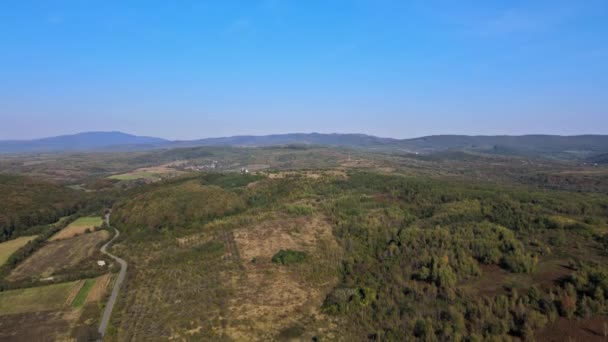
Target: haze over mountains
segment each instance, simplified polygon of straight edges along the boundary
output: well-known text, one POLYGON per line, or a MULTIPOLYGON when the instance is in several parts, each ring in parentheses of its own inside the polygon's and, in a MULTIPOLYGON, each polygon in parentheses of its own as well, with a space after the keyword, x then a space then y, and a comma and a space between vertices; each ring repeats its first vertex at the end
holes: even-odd
POLYGON ((547 135, 497 136, 436 135, 410 139, 385 138, 362 134, 336 134, 302 133, 255 136, 238 136, 182 141, 174 141, 153 137, 137 136, 120 132, 86 132, 77 134, 30 140, 10 140, 0 141, 0 153, 41 153, 64 152, 117 151, 133 151, 166 148, 209 146, 229 146, 252 147, 298 144, 334 146, 414 153, 430 153, 449 150, 454 150, 505 155, 544 156, 571 159, 592 158, 603 161, 608 150, 608 135, 589 135, 569 136, 547 135))
POLYGON ((0 153, 35 153, 58 152, 90 151, 109 150, 128 150, 147 149, 163 145, 170 142, 164 139, 151 137, 137 136, 120 132, 83 132, 83 133, 38 139, 28 140, 0 140, 0 153))

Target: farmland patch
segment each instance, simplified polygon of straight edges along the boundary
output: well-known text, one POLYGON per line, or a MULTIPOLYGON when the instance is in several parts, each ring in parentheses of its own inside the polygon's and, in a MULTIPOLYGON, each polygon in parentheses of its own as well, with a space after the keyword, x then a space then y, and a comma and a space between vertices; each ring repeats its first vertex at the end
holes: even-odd
POLYGON ((61 269, 68 268, 74 266, 98 253, 97 245, 105 240, 109 237, 109 233, 104 230, 93 233, 82 235, 69 239, 50 242, 41 248, 23 262, 9 275, 8 279, 12 281, 16 280, 32 278, 43 278, 51 276, 61 269))
POLYGON ((96 283, 96 279, 88 279, 81 281, 83 282, 82 286, 71 303, 72 307, 81 307, 85 302, 89 294, 89 293, 95 284, 96 283))
POLYGON ((86 299, 86 303, 90 303, 100 301, 103 297, 107 290, 110 283, 112 279, 112 274, 108 273, 97 278, 94 284, 91 288, 86 299))
POLYGON ((0 341, 50 341, 65 340, 69 337, 70 321, 64 317, 63 312, 55 311, 44 311, 40 312, 32 312, 6 315, 0 316, 0 341))
POLYGON ((173 168, 172 169, 173 164, 167 164, 154 167, 150 167, 142 168, 129 172, 121 174, 113 175, 107 178, 123 181, 128 181, 142 179, 148 181, 157 181, 163 179, 161 178, 170 177, 184 173, 173 168))
POLYGON ((26 244, 30 241, 34 240, 38 235, 34 235, 32 236, 25 236, 16 238, 12 240, 7 241, 0 243, 0 266, 4 264, 13 253, 26 244))
POLYGON ((84 234, 87 230, 93 231, 95 227, 100 227, 102 224, 102 219, 99 217, 81 217, 76 220, 68 225, 68 226, 57 233, 50 238, 50 241, 52 241, 70 238, 79 235, 84 234))
POLYGON ((69 282, 29 288, 13 290, 0 292, 0 315, 16 314, 30 312, 35 312, 53 310, 58 310, 64 307, 72 290, 79 285, 79 281, 69 282))

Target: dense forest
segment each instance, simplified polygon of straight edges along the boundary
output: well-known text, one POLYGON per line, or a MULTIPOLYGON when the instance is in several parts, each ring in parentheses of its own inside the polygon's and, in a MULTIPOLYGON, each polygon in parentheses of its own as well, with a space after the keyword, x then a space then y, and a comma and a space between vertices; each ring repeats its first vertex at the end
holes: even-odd
POLYGON ((605 229, 608 206, 607 198, 603 196, 531 191, 439 182, 432 182, 367 174, 356 174, 339 186, 351 195, 334 202, 329 208, 335 223, 335 232, 348 254, 341 271, 341 283, 327 298, 325 306, 330 313, 348 316, 351 327, 372 338, 398 340, 414 336, 427 340, 441 339, 456 340, 463 339, 480 340, 503 336, 516 336, 531 340, 534 332, 561 315, 570 318, 574 316, 586 317, 606 311, 604 294, 608 287, 608 269, 595 258, 606 256, 601 242, 607 238, 605 229), (569 271, 554 279, 542 279, 538 283, 506 285, 494 294, 479 296, 485 292, 476 280, 487 276, 493 264, 510 273, 532 274, 563 258, 567 258, 569 271))
POLYGON ((85 196, 81 192, 43 181, 23 176, 8 175, 0 174, 0 192, 2 196, 0 203, 0 242, 22 235, 38 233, 35 227, 55 222, 60 218, 74 213, 83 205, 85 196))
MULTIPOLYGON (((340 260, 332 270, 334 285, 326 291, 319 310, 336 323, 341 337, 358 340, 481 340, 516 337, 528 340, 559 317, 583 319, 607 314, 608 306, 607 227, 608 195, 566 192, 453 180, 442 180, 354 171, 343 175, 320 172, 317 178, 296 173, 276 178, 233 174, 207 174, 183 177, 138 189, 115 206, 113 223, 126 234, 118 245, 132 263, 135 274, 154 272, 155 264, 188 273, 196 255, 219 255, 232 248, 230 240, 222 240, 218 230, 231 232, 281 217, 291 222, 300 222, 302 217, 321 217, 330 224, 332 234, 340 249, 340 260), (187 239, 198 233, 205 236, 202 249, 192 249, 192 255, 184 259, 163 253, 176 250, 168 241, 187 239), (147 264, 146 270, 138 269, 144 260, 158 260, 147 264), (164 246, 149 250, 150 245, 164 246)), ((315 251, 275 250, 269 270, 293 269, 315 291, 314 273, 305 273, 305 269, 327 270, 329 257, 315 258, 315 251)), ((323 340, 323 333, 307 333, 314 325, 303 320, 299 325, 286 327, 273 337, 309 336, 323 340)), ((215 280, 231 270, 215 266, 205 272, 215 272, 215 280)), ((229 283, 224 283, 224 292, 217 292, 229 297, 229 283)), ((132 284, 124 298, 130 298, 129 291, 142 291, 132 284)), ((216 333, 202 336, 218 338, 225 335, 216 333)), ((173 314, 166 325, 177 324, 173 314)), ((215 305, 223 306, 219 293, 215 305)), ((169 312, 179 309, 168 303, 169 312)), ((260 261, 239 260, 243 270, 243 263, 260 261)), ((242 256, 248 250, 238 250, 242 256)))

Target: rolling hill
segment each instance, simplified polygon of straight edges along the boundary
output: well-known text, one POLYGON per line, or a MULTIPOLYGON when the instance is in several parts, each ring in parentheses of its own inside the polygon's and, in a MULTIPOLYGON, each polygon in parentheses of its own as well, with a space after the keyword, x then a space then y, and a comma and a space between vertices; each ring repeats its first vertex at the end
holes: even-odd
POLYGON ((138 151, 162 148, 167 149, 189 147, 220 146, 261 147, 293 144, 335 146, 393 152, 432 153, 447 151, 460 151, 477 152, 489 154, 534 157, 549 157, 559 159, 584 159, 608 153, 608 135, 590 135, 568 136, 549 135, 493 136, 439 135, 408 139, 385 138, 362 134, 343 134, 299 133, 256 136, 237 136, 177 141, 172 141, 159 138, 136 136, 119 132, 89 132, 79 134, 24 141, 0 141, 0 153, 36 153, 90 151, 138 151))
POLYGON ((32 226, 56 222, 59 218, 72 214, 80 205, 83 198, 82 193, 59 185, 28 177, 14 175, 0 174, 0 193, 3 199, 0 203, 0 242, 7 240, 15 236, 21 236, 32 226))
POLYGON ((200 139, 200 140, 174 142, 173 145, 197 146, 248 146, 252 147, 295 144, 324 145, 329 146, 370 147, 388 145, 398 143, 399 139, 384 138, 363 134, 340 134, 334 133, 330 134, 314 133, 292 133, 288 134, 281 134, 258 136, 238 136, 200 139))
POLYGON ((0 141, 0 153, 34 153, 57 152, 88 151, 117 150, 138 150, 147 149, 169 143, 165 139, 150 137, 137 136, 119 132, 85 132, 76 134, 53 137, 31 140, 6 140, 0 141))

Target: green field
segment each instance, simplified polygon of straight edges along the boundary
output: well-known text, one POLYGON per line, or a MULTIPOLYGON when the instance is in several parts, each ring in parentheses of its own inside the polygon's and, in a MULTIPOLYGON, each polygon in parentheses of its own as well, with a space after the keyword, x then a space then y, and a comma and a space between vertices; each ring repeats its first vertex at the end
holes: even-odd
POLYGON ((159 175, 155 173, 151 172, 130 172, 132 173, 128 173, 115 175, 108 177, 108 178, 117 180, 126 181, 141 179, 155 179, 159 177, 159 175))
POLYGON ((31 288, 13 290, 0 292, 0 315, 4 315, 31 312, 45 311, 50 310, 57 310, 63 307, 72 289, 78 281, 69 282, 44 286, 31 288))
POLYGON ((103 219, 99 217, 81 217, 76 220, 63 229, 53 236, 51 237, 51 241, 60 239, 69 238, 84 233, 88 229, 93 230, 93 228, 102 226, 103 219))
POLYGON ((35 239, 37 235, 27 236, 19 237, 15 239, 0 243, 0 266, 4 264, 13 253, 23 246, 28 242, 35 239))
POLYGON ((59 218, 59 220, 53 224, 56 228, 57 227, 64 223, 70 216, 66 216, 59 218))
POLYGON ((81 225, 91 225, 96 226, 101 225, 102 221, 103 220, 99 217, 81 217, 76 220, 70 224, 70 226, 81 225))
POLYGON ((91 289, 94 285, 96 281, 96 279, 86 279, 85 284, 82 286, 77 295, 72 303, 72 307, 80 307, 84 304, 89 293, 91 289))

